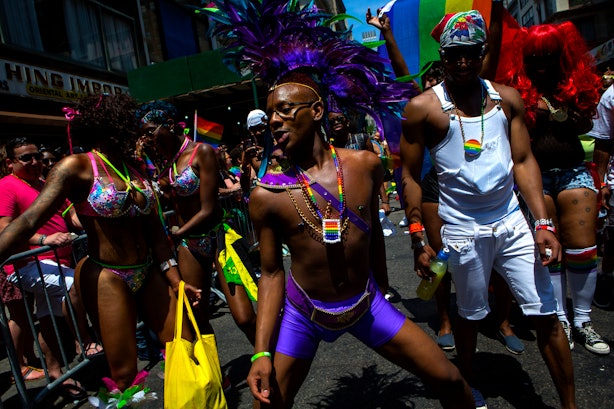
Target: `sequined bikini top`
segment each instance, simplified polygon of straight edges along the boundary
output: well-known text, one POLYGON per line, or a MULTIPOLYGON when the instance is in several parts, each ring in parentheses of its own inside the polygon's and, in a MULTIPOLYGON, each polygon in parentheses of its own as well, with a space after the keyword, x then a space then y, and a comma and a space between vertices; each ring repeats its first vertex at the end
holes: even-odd
MULTIPOLYGON (((139 188, 127 179, 127 188, 124 192, 117 189, 105 165, 105 161, 111 166, 117 175, 124 180, 130 177, 127 166, 124 163, 124 169, 127 175, 122 174, 110 164, 101 153, 96 152, 96 155, 101 159, 100 162, 108 178, 112 182, 105 184, 99 175, 97 163, 93 152, 88 152, 91 161, 94 178, 90 192, 86 201, 76 204, 75 207, 77 214, 86 216, 116 218, 126 215, 131 217, 149 214, 154 207, 155 203, 154 191, 148 181, 138 176, 139 180, 143 183, 145 189, 139 188), (130 194, 130 190, 135 190, 143 195, 146 200, 145 206, 141 209, 136 203, 132 203, 126 206, 126 202, 130 194)), ((132 172, 138 175, 138 173, 135 169, 131 168, 132 172)))
POLYGON ((169 167, 169 182, 174 194, 181 196, 189 196, 197 192, 200 186, 200 180, 198 175, 194 171, 192 167, 192 163, 201 143, 198 143, 194 149, 189 159, 187 167, 183 169, 181 173, 177 175, 176 162, 173 162, 172 166, 169 167), (174 173, 174 179, 172 178, 174 173))

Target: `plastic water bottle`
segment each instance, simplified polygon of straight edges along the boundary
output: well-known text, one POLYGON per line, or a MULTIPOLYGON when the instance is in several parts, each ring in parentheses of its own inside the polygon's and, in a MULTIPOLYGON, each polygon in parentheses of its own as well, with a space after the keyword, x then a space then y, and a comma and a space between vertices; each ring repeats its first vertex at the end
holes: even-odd
POLYGON ((379 213, 379 217, 380 223, 382 227, 383 233, 386 237, 393 235, 395 233, 396 229, 394 225, 391 220, 387 217, 384 210, 380 208, 379 213))
POLYGON ((446 272, 447 270, 447 261, 449 257, 449 251, 445 248, 440 250, 435 258, 430 261, 430 270, 436 275, 430 279, 422 279, 416 291, 418 297, 426 301, 431 299, 434 293, 446 272))

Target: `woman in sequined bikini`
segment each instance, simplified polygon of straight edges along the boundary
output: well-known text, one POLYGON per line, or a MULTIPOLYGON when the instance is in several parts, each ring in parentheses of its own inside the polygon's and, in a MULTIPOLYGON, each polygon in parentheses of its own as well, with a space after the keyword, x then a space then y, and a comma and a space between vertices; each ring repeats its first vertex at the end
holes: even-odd
MULTIPOLYGON (((139 107, 137 114, 141 132, 145 138, 145 149, 159 166, 160 170, 158 179, 165 198, 171 201, 179 221, 179 228, 172 228, 172 236, 180 243, 177 247, 179 266, 187 282, 205 290, 205 299, 207 299, 211 281, 212 267, 214 263, 219 273, 220 282, 234 320, 252 344, 254 340, 256 316, 245 286, 242 282, 227 276, 218 260, 218 242, 217 237, 224 234, 223 212, 218 200, 218 191, 220 183, 220 170, 215 150, 210 145, 194 142, 185 136, 177 121, 177 109, 172 105, 163 101, 156 101, 139 107)), ((197 317, 202 326, 212 332, 208 319, 208 303, 201 303, 197 317)))
MULTIPOLYGON (((20 238, 33 234, 68 198, 74 204, 88 238, 87 256, 80 261, 75 271, 75 278, 88 314, 101 337, 111 373, 110 393, 120 393, 135 383, 143 384, 143 376, 137 376, 136 319, 138 309, 148 327, 155 331, 162 342, 171 341, 173 337, 176 294, 181 277, 155 208, 153 188, 133 165, 132 158, 137 135, 137 126, 134 116, 136 105, 133 99, 124 95, 113 96, 93 95, 81 100, 75 110, 71 110, 70 133, 84 141, 91 141, 94 149, 87 153, 71 155, 59 162, 50 172, 47 183, 37 199, 23 215, 12 222, 2 233, 0 240, 0 259, 7 258, 20 238)), ((200 289, 187 285, 187 295, 197 304, 200 298, 200 289)), ((192 335, 184 324, 183 337, 191 339, 192 335)))

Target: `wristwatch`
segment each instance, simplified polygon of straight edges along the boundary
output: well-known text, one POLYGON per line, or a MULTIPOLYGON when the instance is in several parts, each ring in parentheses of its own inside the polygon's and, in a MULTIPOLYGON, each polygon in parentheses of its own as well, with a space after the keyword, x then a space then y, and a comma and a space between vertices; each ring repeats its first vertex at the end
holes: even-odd
POLYGON ((420 249, 426 246, 427 244, 424 239, 420 239, 419 241, 412 242, 411 247, 413 250, 418 249, 420 249))
POLYGON ((164 273, 168 271, 171 267, 176 267, 177 265, 177 261, 173 258, 169 258, 169 259, 165 261, 160 264, 160 270, 164 273))

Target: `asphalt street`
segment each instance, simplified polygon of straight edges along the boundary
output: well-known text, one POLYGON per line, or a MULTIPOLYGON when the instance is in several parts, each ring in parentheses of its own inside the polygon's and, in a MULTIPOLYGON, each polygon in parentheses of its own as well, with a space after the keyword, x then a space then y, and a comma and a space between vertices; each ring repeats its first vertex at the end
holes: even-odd
MULTIPOLYGON (((322 343, 308 376, 296 399, 294 407, 298 409, 321 408, 362 408, 367 409, 436 408, 440 406, 436 396, 415 376, 386 361, 349 335, 343 335, 335 343, 322 343)), ((536 345, 535 332, 515 305, 511 319, 517 334, 525 344, 527 350, 521 355, 511 355, 495 336, 496 329, 489 317, 483 321, 479 336, 475 363, 481 389, 490 409, 540 409, 560 407, 556 391, 536 345)), ((392 301, 396 307, 434 338, 438 327, 434 300, 426 302, 418 299, 415 293, 419 280, 413 270, 413 256, 409 248, 409 236, 400 227, 395 234, 386 238, 386 250, 390 283, 396 294, 392 301)), ((250 364, 249 359, 253 352, 251 345, 235 325, 226 306, 222 306, 216 312, 212 321, 216 334, 222 371, 230 377, 234 387, 226 396, 231 409, 251 408, 253 401, 245 380, 250 364)), ((609 409, 614 407, 614 355, 598 356, 577 345, 572 352, 575 375, 578 408, 609 409)), ((592 318, 595 328, 614 347, 614 312, 593 308, 592 318)), ((97 381, 104 370, 104 358, 100 358, 78 376, 91 395, 97 391, 97 381)), ((159 395, 159 400, 140 406, 149 409, 163 408, 163 386, 162 371, 159 364, 154 364, 148 383, 159 395)), ((4 408, 20 407, 13 388, 8 387, 1 390, 4 408)), ((59 398, 50 403, 48 407, 90 407, 86 402, 71 403, 59 398)), ((401 210, 395 209, 389 218, 397 225, 403 216, 401 210)), ((1 369, 6 376, 6 360, 2 361, 1 369)), ((452 352, 447 355, 454 362, 456 353, 452 352)))

